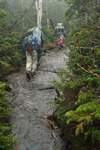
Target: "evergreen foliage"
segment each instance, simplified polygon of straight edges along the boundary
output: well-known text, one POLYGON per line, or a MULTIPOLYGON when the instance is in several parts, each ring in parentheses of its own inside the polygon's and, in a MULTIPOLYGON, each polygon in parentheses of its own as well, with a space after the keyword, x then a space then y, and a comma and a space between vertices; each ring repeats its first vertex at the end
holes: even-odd
MULTIPOLYGON (((23 65, 23 60, 24 58, 22 50, 22 44, 25 36, 26 38, 28 29, 32 28, 37 26, 36 21, 37 23, 37 15, 35 5, 35 0, 22 0, 24 1, 18 0, 8 0, 10 1, 4 0, 0 0, 0 79, 6 75, 10 72, 19 68, 23 65)), ((14 128, 9 126, 9 118, 12 112, 12 109, 7 107, 5 94, 7 93, 5 90, 5 84, 1 83, 0 84, 0 150, 13 150, 12 146, 17 147, 17 139, 13 137, 10 133, 10 131, 14 128)), ((59 19, 55 21, 55 10, 57 14, 57 17, 60 16, 60 18, 65 18, 63 17, 65 6, 63 4, 59 4, 58 5, 57 0, 54 0, 54 3, 52 3, 52 8, 49 4, 48 10, 49 8, 49 15, 52 17, 55 24, 56 25, 59 19), (63 14, 59 12, 58 6, 63 6, 64 10, 60 8, 60 10, 63 14), (54 4, 57 4, 56 9, 55 8, 54 4)), ((46 19, 47 21, 47 17, 44 13, 43 15, 42 24, 42 28, 45 38, 45 44, 52 43, 53 41, 53 31, 50 21, 50 29, 47 29, 47 24, 46 19)), ((43 4, 43 9, 45 9, 45 7, 43 4)), ((65 19, 64 22, 66 24, 65 19)))
MULTIPOLYGON (((60 69, 58 74, 62 80, 60 82, 54 81, 55 87, 59 92, 61 96, 53 103, 56 105, 60 104, 56 114, 58 119, 63 128, 62 127, 63 134, 65 139, 70 139, 73 143, 73 149, 78 150, 86 150, 90 149, 89 144, 97 142, 95 141, 100 141, 100 78, 100 45, 99 47, 100 39, 100 0, 81 0, 64 0, 65 3, 58 2, 58 0, 53 0, 53 2, 48 4, 48 14, 51 18, 55 27, 58 22, 62 22, 67 30, 67 36, 68 40, 67 45, 70 46, 71 50, 68 55, 70 60, 66 63, 69 70, 60 69), (63 15, 66 8, 65 16, 68 22, 66 22, 63 15), (70 28, 68 27, 70 22, 70 28), (72 72, 70 74, 68 70, 72 72)), ((35 4, 30 7, 33 1, 33 0, 26 1, 22 4, 20 0, 12 0, 8 2, 7 0, 0 0, 0 35, 0 77, 2 77, 14 68, 22 66, 23 62, 22 47, 23 38, 27 36, 27 30, 32 27, 36 26, 36 13, 35 4)), ((10 135, 9 134, 11 129, 13 129, 8 126, 8 122, 4 123, 5 117, 11 115, 12 109, 5 108, 6 103, 5 98, 6 91, 4 90, 5 84, 0 83, 0 95, 1 100, 0 105, 1 116, 0 129, 1 127, 0 136, 0 149, 10 150, 12 143, 17 140, 10 135)), ((42 22, 42 29, 45 36, 45 44, 53 43, 53 31, 50 21, 50 29, 47 29, 47 15, 43 13, 42 22)), ((47 6, 47 1, 45 0, 43 2, 43 10, 47 11, 46 4, 47 6)))
POLYGON ((10 135, 10 131, 15 127, 12 126, 11 128, 9 125, 9 118, 13 110, 12 108, 7 108, 6 101, 6 97, 7 91, 5 89, 5 84, 1 82, 0 83, 0 150, 15 150, 11 147, 13 146, 17 147, 18 145, 18 139, 11 134, 10 135))
POLYGON ((6 6, 8 5, 7 1, 3 0, 1 1, 1 5, 2 4, 0 16, 0 23, 1 21, 0 28, 0 34, 1 32, 0 41, 0 77, 4 76, 8 72, 12 69, 11 68, 17 67, 22 65, 22 61, 21 58, 22 57, 20 51, 16 48, 17 46, 19 33, 16 31, 18 30, 14 31, 15 30, 10 31, 8 30, 11 25, 10 25, 13 19, 7 11, 8 8, 6 6))
POLYGON ((91 149, 92 144, 94 143, 100 142, 100 69, 100 44, 99 46, 100 40, 100 32, 99 28, 100 24, 99 20, 100 6, 100 1, 91 1, 65 0, 68 7, 65 14, 66 15, 66 19, 70 21, 70 29, 68 35, 68 43, 65 43, 70 47, 70 51, 68 54, 69 60, 66 64, 68 69, 60 69, 58 74, 61 78, 60 82, 54 81, 55 88, 59 93, 60 96, 54 103, 60 106, 57 109, 56 113, 60 126, 62 126, 62 133, 65 140, 71 140, 72 144, 72 150, 79 150, 81 149, 86 150, 91 149), (68 71, 71 70, 71 73, 68 71))

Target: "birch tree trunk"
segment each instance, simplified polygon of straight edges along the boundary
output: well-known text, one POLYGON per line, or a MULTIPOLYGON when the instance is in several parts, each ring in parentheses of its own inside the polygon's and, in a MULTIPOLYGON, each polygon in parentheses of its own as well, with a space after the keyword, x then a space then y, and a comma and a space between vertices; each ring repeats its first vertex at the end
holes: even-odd
POLYGON ((36 4, 37 16, 37 27, 42 28, 41 24, 42 16, 42 0, 36 0, 36 4))
MULTIPOLYGON (((22 19, 22 23, 23 29, 25 27, 24 22, 24 16, 22 19)), ((21 0, 21 7, 23 11, 23 0, 21 0)))
POLYGON ((47 27, 49 31, 49 23, 48 12, 48 0, 47 1, 47 27))

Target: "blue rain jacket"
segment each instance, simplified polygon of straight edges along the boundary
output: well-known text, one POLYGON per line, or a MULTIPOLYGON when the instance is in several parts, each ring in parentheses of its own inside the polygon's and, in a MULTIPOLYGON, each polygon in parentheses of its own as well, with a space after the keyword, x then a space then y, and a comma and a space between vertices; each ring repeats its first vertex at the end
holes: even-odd
POLYGON ((55 29, 53 32, 53 37, 57 36, 58 35, 64 35, 64 37, 67 37, 65 29, 63 32, 58 32, 56 33, 55 29))
POLYGON ((41 32, 41 45, 43 49, 44 39, 44 35, 42 31, 41 32))
MULTIPOLYGON (((31 35, 28 36, 28 37, 32 37, 32 39, 36 44, 37 46, 35 48, 36 51, 40 50, 42 53, 43 49, 40 43, 37 38, 31 35)), ((26 36, 23 41, 22 50, 23 48, 23 55, 26 56, 26 42, 27 44, 26 40, 27 38, 26 36)))

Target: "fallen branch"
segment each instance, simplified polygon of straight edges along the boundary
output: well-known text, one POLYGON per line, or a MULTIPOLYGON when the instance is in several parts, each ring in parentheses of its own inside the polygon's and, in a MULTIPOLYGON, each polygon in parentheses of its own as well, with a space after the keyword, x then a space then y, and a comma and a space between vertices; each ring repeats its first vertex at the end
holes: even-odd
MULTIPOLYGON (((91 47, 77 47, 71 46, 72 48, 79 49, 79 48, 84 49, 90 49, 91 51, 91 47)), ((94 46, 93 49, 98 48, 100 47, 100 45, 96 46, 94 46)))
POLYGON ((77 63, 77 64, 81 69, 90 74, 92 74, 99 78, 100 78, 100 75, 94 73, 89 70, 90 71, 88 71, 81 66, 77 63))

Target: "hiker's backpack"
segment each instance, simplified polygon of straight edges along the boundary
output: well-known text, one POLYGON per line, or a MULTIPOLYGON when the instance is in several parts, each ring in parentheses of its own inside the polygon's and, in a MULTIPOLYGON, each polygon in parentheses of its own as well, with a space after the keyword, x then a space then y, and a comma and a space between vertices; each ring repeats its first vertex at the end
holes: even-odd
POLYGON ((63 32, 64 30, 64 26, 63 28, 62 23, 58 23, 58 25, 56 27, 56 32, 63 32))
POLYGON ((31 52, 35 49, 35 43, 32 39, 32 37, 27 37, 26 40, 26 51, 31 52))
POLYGON ((34 34, 32 35, 37 38, 41 45, 41 32, 39 28, 37 27, 33 27, 33 28, 28 30, 28 35, 30 32, 34 34))
POLYGON ((58 45, 59 47, 62 46, 63 42, 63 40, 59 40, 61 41, 58 41, 58 45))

